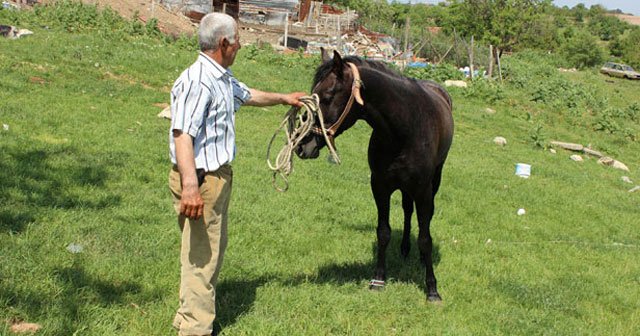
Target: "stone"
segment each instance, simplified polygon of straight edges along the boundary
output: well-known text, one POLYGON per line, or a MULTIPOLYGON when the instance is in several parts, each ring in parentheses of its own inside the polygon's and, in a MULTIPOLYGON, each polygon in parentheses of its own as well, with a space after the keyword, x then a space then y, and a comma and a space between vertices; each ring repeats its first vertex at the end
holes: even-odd
POLYGON ((584 147, 583 150, 584 153, 587 154, 598 157, 599 158, 604 156, 604 154, 598 151, 596 151, 590 148, 586 147, 584 147))
POLYGON ((636 186, 628 191, 631 193, 632 193, 640 190, 640 185, 636 186))
POLYGON ((551 145, 560 147, 566 149, 576 151, 583 151, 584 147, 583 145, 579 144, 570 143, 555 141, 550 141, 551 145))
POLYGON ((582 162, 583 160, 582 156, 578 155, 574 155, 570 156, 570 159, 576 162, 582 162))
POLYGON ((633 183, 631 179, 627 176, 623 176, 622 175, 621 180, 626 183, 631 183, 629 184, 633 183))
POLYGON ((614 168, 629 172, 630 171, 628 167, 625 164, 610 157, 603 157, 598 160, 599 165, 600 164, 610 166, 614 168))

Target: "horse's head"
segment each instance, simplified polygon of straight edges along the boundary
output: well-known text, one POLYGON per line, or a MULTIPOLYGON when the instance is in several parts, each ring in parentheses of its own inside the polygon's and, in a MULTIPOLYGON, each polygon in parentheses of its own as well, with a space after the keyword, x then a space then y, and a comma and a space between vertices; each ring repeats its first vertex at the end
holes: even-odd
MULTIPOLYGON (((352 63, 344 61, 338 53, 334 52, 333 60, 329 58, 323 49, 322 54, 323 63, 318 67, 314 79, 312 93, 318 94, 320 111, 326 127, 326 137, 333 145, 333 141, 336 137, 355 123, 358 116, 350 111, 357 109, 364 104, 360 95, 361 83, 357 67, 352 63), (354 100, 357 104, 353 104, 354 100)), ((324 136, 318 115, 314 121, 316 127, 314 132, 309 133, 300 143, 296 150, 296 154, 303 159, 319 157, 319 150, 327 144, 324 136)))

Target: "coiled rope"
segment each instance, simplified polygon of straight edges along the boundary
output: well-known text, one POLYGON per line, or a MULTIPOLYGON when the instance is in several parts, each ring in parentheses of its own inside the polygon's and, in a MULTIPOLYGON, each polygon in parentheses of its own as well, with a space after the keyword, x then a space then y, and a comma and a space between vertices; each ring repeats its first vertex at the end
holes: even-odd
POLYGON ((324 137, 334 162, 339 164, 340 160, 334 147, 332 142, 328 137, 322 114, 319 105, 319 99, 316 93, 312 95, 299 98, 303 105, 302 107, 291 107, 278 128, 274 133, 269 143, 267 150, 267 164, 273 173, 272 184, 277 191, 283 192, 287 190, 289 186, 288 177, 292 171, 293 167, 292 159, 294 150, 298 147, 300 143, 310 132, 321 133, 324 137), (270 156, 273 143, 278 133, 284 129, 286 136, 286 143, 277 155, 274 163, 271 162, 270 156), (277 175, 280 175, 284 183, 282 187, 277 184, 277 175), (319 128, 314 125, 316 115, 320 123, 319 128), (304 112, 298 114, 303 107, 304 112))

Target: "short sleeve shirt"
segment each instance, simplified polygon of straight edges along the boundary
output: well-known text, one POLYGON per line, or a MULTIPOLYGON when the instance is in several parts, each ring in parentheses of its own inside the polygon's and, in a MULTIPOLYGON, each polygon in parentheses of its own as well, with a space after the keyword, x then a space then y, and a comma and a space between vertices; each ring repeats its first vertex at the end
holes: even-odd
POLYGON ((174 130, 179 130, 190 135, 193 139, 196 168, 208 171, 215 171, 221 166, 232 162, 236 155, 235 136, 235 113, 239 107, 251 98, 249 88, 234 77, 230 70, 224 68, 208 56, 201 52, 196 62, 184 71, 176 81, 171 90, 171 113, 172 117, 170 133, 170 154, 172 163, 177 164, 175 149, 175 142, 172 134, 174 130))

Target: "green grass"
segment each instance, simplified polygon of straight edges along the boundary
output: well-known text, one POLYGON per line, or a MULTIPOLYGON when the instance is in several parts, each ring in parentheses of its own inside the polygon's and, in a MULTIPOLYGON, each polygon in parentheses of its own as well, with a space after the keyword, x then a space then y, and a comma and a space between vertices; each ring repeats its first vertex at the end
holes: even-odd
MULTIPOLYGON (((344 164, 337 166, 326 162, 326 150, 318 161, 295 160, 288 193, 274 192, 265 159, 266 146, 287 107, 243 108, 237 116, 238 146, 230 220, 230 242, 219 285, 219 316, 216 325, 227 335, 639 335, 640 315, 640 193, 627 193, 634 186, 620 181, 624 174, 639 184, 640 144, 623 133, 596 131, 592 125, 602 111, 589 102, 608 98, 607 106, 623 109, 638 101, 639 82, 611 80, 590 72, 556 74, 594 97, 577 102, 585 113, 578 119, 576 111, 554 102, 531 102, 532 85, 548 80, 532 73, 525 86, 505 85, 502 99, 481 99, 452 89, 456 131, 431 227, 435 243, 436 274, 444 301, 438 306, 425 301, 424 275, 415 244, 406 263, 399 254, 403 216, 398 193, 392 198, 392 241, 388 253, 388 286, 383 293, 366 289, 374 267, 376 210, 370 193, 366 151, 370 129, 360 122, 336 141, 344 164), (545 141, 561 140, 593 145, 629 165, 630 174, 598 165, 593 158, 575 164, 564 150, 553 154, 536 146, 529 133, 539 124, 545 141), (532 164, 532 177, 526 180, 513 176, 516 162, 532 164), (497 147, 491 141, 496 135, 507 137, 507 147, 497 147), (526 208, 527 215, 516 216, 517 208, 526 208), (487 115, 487 106, 497 111, 487 115)), ((195 52, 180 44, 142 35, 124 38, 92 31, 71 32, 29 24, 30 13, 18 20, 36 34, 20 40, 0 40, 0 122, 11 127, 0 134, 0 332, 8 336, 10 321, 22 320, 43 325, 38 335, 173 335, 170 324, 178 302, 179 234, 168 191, 168 121, 155 117, 160 110, 152 104, 169 102, 168 89, 179 73, 195 59, 195 52), (83 253, 71 254, 65 249, 70 242, 83 245, 83 253)), ((315 60, 272 55, 244 47, 233 68, 237 77, 256 88, 278 91, 309 91, 315 60)), ((638 134, 638 120, 616 118, 618 125, 638 134)))

